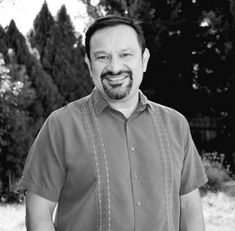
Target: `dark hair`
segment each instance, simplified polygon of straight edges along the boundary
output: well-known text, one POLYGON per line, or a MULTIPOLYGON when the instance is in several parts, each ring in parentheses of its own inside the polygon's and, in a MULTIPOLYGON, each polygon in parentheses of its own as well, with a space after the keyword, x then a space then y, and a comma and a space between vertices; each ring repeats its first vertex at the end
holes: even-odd
POLYGON ((122 24, 127 25, 131 27, 136 31, 139 43, 143 53, 146 47, 145 40, 142 29, 141 28, 138 22, 135 21, 129 18, 120 16, 112 15, 108 15, 110 16, 101 17, 95 20, 96 21, 92 24, 91 24, 86 33, 85 40, 85 46, 87 55, 90 60, 90 41, 92 36, 95 32, 104 28, 115 26, 122 24))

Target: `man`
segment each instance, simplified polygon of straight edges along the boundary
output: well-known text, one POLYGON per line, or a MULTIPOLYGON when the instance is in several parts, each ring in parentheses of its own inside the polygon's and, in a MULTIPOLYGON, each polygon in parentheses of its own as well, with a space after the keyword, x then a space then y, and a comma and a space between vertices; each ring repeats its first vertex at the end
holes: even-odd
POLYGON ((91 95, 71 103, 51 114, 41 129, 29 153, 20 185, 28 190, 26 205, 26 223, 29 231, 47 231, 51 230, 66 231, 176 231, 182 230, 199 231, 205 230, 201 203, 198 189, 207 180, 197 151, 191 137, 187 121, 181 114, 170 108, 151 102, 143 95, 139 89, 150 55, 145 45, 143 34, 137 25, 126 17, 108 16, 96 20, 89 28, 86 34, 86 60, 95 88, 91 95), (58 205, 56 215, 55 228, 53 222, 53 210, 58 205))

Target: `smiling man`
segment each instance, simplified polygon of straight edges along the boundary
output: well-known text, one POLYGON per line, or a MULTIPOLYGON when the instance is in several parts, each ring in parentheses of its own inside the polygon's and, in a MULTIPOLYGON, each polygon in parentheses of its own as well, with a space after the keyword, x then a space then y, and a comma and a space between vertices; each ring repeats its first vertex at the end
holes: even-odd
POLYGON ((205 230, 201 203, 198 188, 205 183, 207 179, 198 153, 191 137, 189 126, 184 116, 173 109, 149 101, 139 89, 147 66, 150 54, 146 47, 143 34, 138 25, 128 18, 115 16, 107 16, 98 19, 90 26, 86 34, 86 62, 95 87, 90 95, 53 112, 45 122, 33 144, 28 156, 20 185, 27 189, 26 212, 27 231, 36 231, 109 231, 201 231, 205 230), (53 222, 53 213, 57 203, 56 218, 53 222))
POLYGON ((128 117, 136 106, 139 98, 139 87, 142 81, 143 74, 146 70, 149 57, 149 52, 145 45, 144 39, 142 34, 136 32, 135 28, 131 27, 126 24, 118 24, 112 27, 105 27, 97 31, 89 38, 90 33, 92 32, 92 28, 88 32, 88 36, 86 46, 88 48, 87 52, 86 62, 89 68, 91 76, 95 85, 102 95, 109 103, 111 107, 120 110, 128 117))

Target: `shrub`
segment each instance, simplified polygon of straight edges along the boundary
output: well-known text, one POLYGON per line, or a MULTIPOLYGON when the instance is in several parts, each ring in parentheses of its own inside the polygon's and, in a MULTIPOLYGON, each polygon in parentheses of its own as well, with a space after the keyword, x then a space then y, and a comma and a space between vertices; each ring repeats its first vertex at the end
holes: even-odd
POLYGON ((25 199, 25 197, 24 193, 23 193, 16 191, 10 191, 10 192, 0 195, 0 202, 3 203, 11 204, 14 203, 12 204, 16 203, 20 203, 18 204, 24 203, 25 199))
POLYGON ((212 152, 214 153, 206 153, 202 154, 202 161, 206 174, 208 178, 208 182, 200 188, 203 193, 210 191, 212 192, 225 191, 224 181, 225 182, 231 180, 230 173, 230 166, 225 164, 224 157, 225 159, 225 155, 221 153, 216 152, 212 152))

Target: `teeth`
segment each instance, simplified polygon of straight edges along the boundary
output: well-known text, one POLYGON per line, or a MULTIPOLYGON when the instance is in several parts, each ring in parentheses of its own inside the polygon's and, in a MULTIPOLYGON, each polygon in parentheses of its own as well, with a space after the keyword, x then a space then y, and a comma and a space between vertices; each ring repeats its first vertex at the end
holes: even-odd
POLYGON ((122 76, 120 77, 116 77, 108 78, 109 80, 114 81, 118 81, 123 79, 127 77, 126 76, 122 76))

